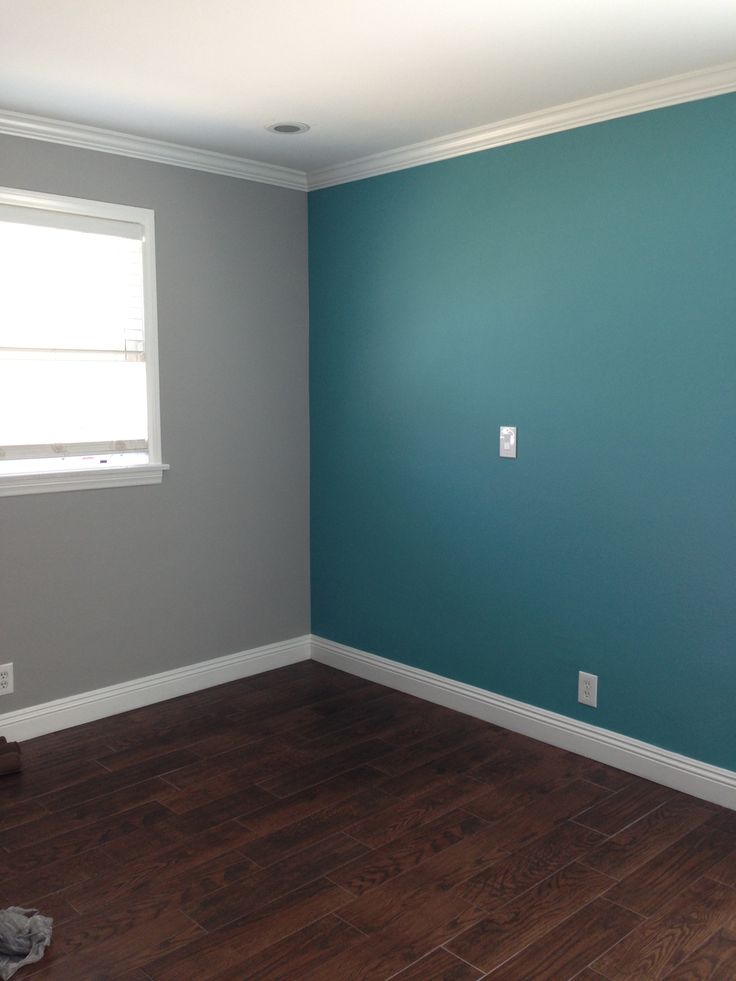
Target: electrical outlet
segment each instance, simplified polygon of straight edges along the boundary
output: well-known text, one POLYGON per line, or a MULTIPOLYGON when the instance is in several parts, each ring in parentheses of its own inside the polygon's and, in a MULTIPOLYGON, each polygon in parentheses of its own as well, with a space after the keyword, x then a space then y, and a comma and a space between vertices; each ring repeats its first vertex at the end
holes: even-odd
POLYGON ((583 704, 593 707, 597 707, 598 677, 599 676, 581 671, 580 670, 578 682, 578 701, 583 704))
POLYGON ((0 666, 0 696, 12 693, 14 690, 14 686, 13 663, 8 663, 0 666))

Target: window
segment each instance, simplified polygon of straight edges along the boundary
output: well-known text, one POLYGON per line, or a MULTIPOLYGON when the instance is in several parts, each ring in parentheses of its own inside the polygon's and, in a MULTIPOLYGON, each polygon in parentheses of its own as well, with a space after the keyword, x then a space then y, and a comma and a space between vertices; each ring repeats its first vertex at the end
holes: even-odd
POLYGON ((142 209, 0 188, 0 495, 160 482, 162 471, 159 424, 153 212, 142 209))

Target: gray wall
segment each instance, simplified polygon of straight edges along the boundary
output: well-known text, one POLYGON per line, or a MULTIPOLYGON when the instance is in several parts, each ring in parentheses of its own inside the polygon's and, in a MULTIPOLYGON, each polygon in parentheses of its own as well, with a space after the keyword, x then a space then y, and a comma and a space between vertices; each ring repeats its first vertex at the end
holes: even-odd
POLYGON ((16 693, 0 700, 2 712, 304 634, 308 631, 308 454, 306 194, 299 192, 132 159, 9 137, 0 137, 0 184, 155 209, 163 458, 171 467, 160 485, 0 498, 0 662, 14 661, 16 693))

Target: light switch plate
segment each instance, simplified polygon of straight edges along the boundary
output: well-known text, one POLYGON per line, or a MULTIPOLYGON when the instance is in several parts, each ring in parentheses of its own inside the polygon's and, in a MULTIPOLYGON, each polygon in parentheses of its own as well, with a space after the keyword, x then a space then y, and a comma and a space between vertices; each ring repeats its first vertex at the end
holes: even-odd
POLYGON ((506 426, 500 426, 500 457, 505 458, 516 458, 517 454, 517 431, 516 427, 506 426))

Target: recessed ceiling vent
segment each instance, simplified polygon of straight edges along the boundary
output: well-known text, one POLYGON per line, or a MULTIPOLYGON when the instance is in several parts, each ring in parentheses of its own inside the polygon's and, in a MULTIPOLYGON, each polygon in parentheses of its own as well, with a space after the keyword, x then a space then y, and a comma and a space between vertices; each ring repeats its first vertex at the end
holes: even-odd
POLYGON ((294 135, 307 132, 311 127, 305 123, 299 122, 279 122, 265 127, 268 131, 282 135, 294 135))

